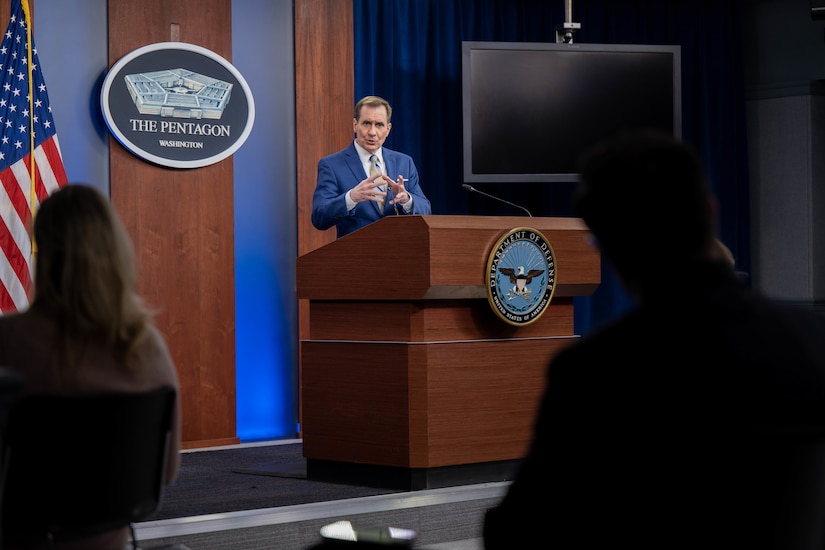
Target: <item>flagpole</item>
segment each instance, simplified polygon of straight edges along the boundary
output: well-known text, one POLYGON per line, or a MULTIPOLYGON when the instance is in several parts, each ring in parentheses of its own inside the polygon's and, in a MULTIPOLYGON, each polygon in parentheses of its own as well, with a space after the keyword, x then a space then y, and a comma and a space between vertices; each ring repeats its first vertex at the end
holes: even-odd
MULTIPOLYGON (((30 209, 33 219, 35 214, 36 204, 36 177, 34 119, 34 95, 33 91, 32 32, 32 19, 27 0, 21 0, 22 7, 24 12, 27 44, 27 66, 28 88, 30 139, 30 159, 29 174, 31 183, 30 194, 30 209)), ((31 244, 32 242, 31 250, 32 258, 36 253, 36 243, 32 235, 31 244)))
POLYGON ((38 248, 33 236, 33 222, 36 218, 41 199, 68 184, 68 180, 48 99, 48 95, 35 44, 32 0, 11 0, 12 9, 5 34, 0 34, 0 57, 3 97, 0 113, 3 122, 0 131, 5 144, 0 159, 0 173, 3 183, 0 187, 0 201, 11 208, 4 211, 0 225, 0 312, 20 311, 30 304, 34 287, 33 277, 38 248))

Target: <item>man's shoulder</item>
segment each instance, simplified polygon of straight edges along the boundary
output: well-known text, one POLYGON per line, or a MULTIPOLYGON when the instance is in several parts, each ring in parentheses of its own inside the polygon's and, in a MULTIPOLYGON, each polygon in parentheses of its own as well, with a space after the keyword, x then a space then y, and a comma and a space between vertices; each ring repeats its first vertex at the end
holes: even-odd
POLYGON ((403 158, 407 159, 411 159, 412 157, 405 153, 395 150, 384 147, 381 149, 385 159, 389 157, 395 157, 398 159, 403 158))

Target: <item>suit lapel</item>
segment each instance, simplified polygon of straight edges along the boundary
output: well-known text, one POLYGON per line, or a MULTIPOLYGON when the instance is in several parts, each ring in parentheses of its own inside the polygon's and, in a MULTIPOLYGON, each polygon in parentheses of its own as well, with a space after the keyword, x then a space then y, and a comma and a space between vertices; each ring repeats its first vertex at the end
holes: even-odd
POLYGON ((396 167, 393 152, 387 149, 383 149, 383 157, 385 165, 386 171, 387 176, 394 180, 396 179, 397 174, 395 171, 396 167))
POLYGON ((353 143, 351 143, 346 155, 346 162, 352 173, 355 179, 355 185, 364 179, 366 176, 363 166, 353 143))
MULTIPOLYGON (((388 177, 394 180, 396 178, 392 175, 395 174, 395 159, 392 151, 385 148, 383 148, 382 153, 383 160, 385 165, 385 172, 388 177)), ((387 184, 387 194, 384 205, 385 212, 388 205, 387 204, 388 200, 392 198, 389 187, 387 184)), ((383 211, 381 213, 383 216, 383 211)))

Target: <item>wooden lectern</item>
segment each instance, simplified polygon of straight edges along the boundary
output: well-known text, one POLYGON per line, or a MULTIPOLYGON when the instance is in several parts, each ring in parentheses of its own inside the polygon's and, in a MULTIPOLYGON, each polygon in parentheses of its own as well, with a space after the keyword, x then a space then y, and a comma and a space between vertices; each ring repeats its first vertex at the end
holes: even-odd
POLYGON ((573 297, 592 294, 600 282, 600 254, 587 240, 588 230, 580 219, 434 215, 388 217, 297 258, 297 298, 309 300, 309 338, 301 341, 303 450, 309 479, 394 487, 411 490, 509 479, 531 440, 533 419, 543 389, 548 360, 574 339, 573 297), (516 327, 501 320, 488 303, 485 275, 489 253, 505 232, 525 226, 540 231, 552 246, 556 261, 556 282, 552 303, 534 323, 516 327))

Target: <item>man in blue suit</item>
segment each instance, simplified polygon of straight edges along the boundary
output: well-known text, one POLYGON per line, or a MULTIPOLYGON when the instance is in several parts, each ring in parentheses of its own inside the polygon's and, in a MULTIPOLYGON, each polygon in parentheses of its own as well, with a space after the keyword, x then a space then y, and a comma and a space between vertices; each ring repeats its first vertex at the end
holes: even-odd
POLYGON ((383 145, 391 129, 392 108, 385 99, 375 96, 366 96, 356 104, 353 122, 355 141, 343 150, 323 158, 319 162, 316 188, 313 196, 312 223, 318 230, 325 230, 335 225, 338 239, 387 215, 431 214, 431 205, 419 184, 419 177, 415 164, 409 155, 387 149, 383 145))

